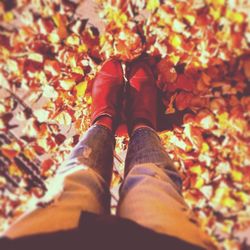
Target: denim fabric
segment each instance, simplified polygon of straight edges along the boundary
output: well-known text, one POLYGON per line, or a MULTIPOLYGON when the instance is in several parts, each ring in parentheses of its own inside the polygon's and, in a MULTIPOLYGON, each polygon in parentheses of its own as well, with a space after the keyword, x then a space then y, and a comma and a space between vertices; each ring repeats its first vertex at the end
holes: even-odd
POLYGON ((164 148, 159 137, 156 132, 152 129, 148 127, 144 127, 138 129, 132 134, 128 148, 125 164, 125 177, 131 169, 136 165, 144 163, 153 163, 163 170, 172 180, 177 186, 179 192, 181 192, 182 186, 182 180, 180 176, 176 170, 172 161, 169 157, 164 148))
POLYGON ((112 172, 114 141, 114 135, 106 128, 99 125, 94 125, 86 132, 72 151, 69 157, 62 166, 60 166, 55 177, 53 179, 52 185, 48 187, 49 191, 59 190, 54 194, 54 202, 43 208, 39 208, 28 211, 16 220, 12 226, 3 234, 11 238, 44 233, 55 232, 61 230, 76 228, 78 225, 80 216, 83 211, 87 211, 97 214, 110 214, 110 199, 111 197, 109 188, 112 172))
POLYGON ((202 232, 195 222, 194 217, 191 213, 181 194, 181 178, 175 169, 173 164, 166 152, 156 132, 150 128, 145 127, 138 129, 132 134, 128 148, 125 164, 125 177, 120 189, 120 197, 117 209, 117 215, 122 218, 130 219, 145 227, 160 233, 175 237, 190 243, 209 249, 210 241, 206 234, 202 232))
POLYGON ((111 179, 112 175, 113 161, 113 154, 115 142, 115 138, 111 131, 107 128, 103 126, 99 125, 92 125, 89 129, 74 148, 71 153, 66 163, 60 170, 60 172, 67 171, 71 168, 73 168, 78 165, 84 165, 89 167, 98 173, 106 182, 109 186, 111 179))
MULTIPOLYGON (((120 198, 117 210, 117 215, 122 218, 126 218, 154 231, 172 236, 199 246, 206 247, 210 242, 206 235, 203 234, 197 225, 193 223, 193 219, 185 202, 180 193, 181 185, 181 180, 165 150, 156 132, 152 129, 146 127, 138 129, 132 134, 128 149, 125 165, 125 178, 120 189, 120 198)), ((53 203, 47 207, 38 209, 25 216, 18 221, 6 232, 5 236, 12 238, 48 232, 53 232, 75 228, 78 226, 80 215, 83 211, 87 211, 97 214, 108 214, 110 211, 110 199, 109 186, 112 174, 114 142, 114 137, 110 130, 100 125, 93 125, 85 134, 73 150, 65 164, 59 168, 58 176, 63 177, 64 181, 63 191, 60 197, 53 203)))

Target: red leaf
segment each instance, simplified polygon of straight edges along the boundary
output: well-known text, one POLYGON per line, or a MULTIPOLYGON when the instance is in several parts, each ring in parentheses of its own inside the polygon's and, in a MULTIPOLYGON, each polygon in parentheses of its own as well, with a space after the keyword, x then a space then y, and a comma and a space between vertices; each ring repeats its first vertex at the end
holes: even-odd
POLYGON ((177 78, 177 74, 174 67, 172 63, 167 60, 169 59, 163 59, 158 63, 157 67, 159 78, 159 82, 166 83, 173 83, 175 82, 177 78))
POLYGON ((176 106, 178 110, 183 110, 189 107, 190 105, 190 103, 193 97, 193 94, 188 92, 181 91, 177 96, 175 102, 176 106))
POLYGON ((50 159, 47 159, 43 161, 41 165, 41 175, 45 175, 45 174, 54 164, 54 160, 50 159))

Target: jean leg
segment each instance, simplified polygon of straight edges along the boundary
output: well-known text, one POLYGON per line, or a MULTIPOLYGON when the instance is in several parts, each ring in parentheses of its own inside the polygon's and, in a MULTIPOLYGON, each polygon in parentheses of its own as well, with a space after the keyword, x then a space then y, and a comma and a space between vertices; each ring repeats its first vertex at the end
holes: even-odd
POLYGON ((45 233, 74 228, 78 226, 80 216, 82 211, 87 211, 99 214, 110 214, 110 196, 109 187, 112 173, 112 169, 114 142, 114 137, 109 130, 102 126, 93 125, 86 133, 72 151, 67 161, 60 167, 56 176, 53 180, 54 187, 63 189, 62 192, 54 202, 44 208, 39 208, 29 211, 19 218, 3 235, 12 238, 42 233, 45 233))
POLYGON ((176 170, 172 161, 169 157, 166 151, 163 146, 161 141, 155 130, 145 127, 135 131, 131 137, 125 162, 125 177, 131 169, 136 165, 144 163, 153 163, 161 169, 169 176, 176 186, 176 189, 181 193, 182 185, 182 180, 179 174, 176 170))
POLYGON ((109 185, 111 181, 113 164, 113 153, 115 144, 115 140, 114 136, 111 131, 107 128, 101 125, 92 125, 86 133, 72 151, 67 161, 61 168, 59 174, 69 171, 79 165, 88 166, 101 176, 105 181, 109 185))
POLYGON ((131 138, 125 163, 125 178, 120 190, 120 200, 118 205, 117 214, 122 217, 130 219, 140 224, 157 232, 174 236, 183 240, 202 247, 209 248, 210 242, 208 238, 199 228, 194 222, 189 210, 181 194, 181 178, 175 169, 158 136, 154 130, 149 128, 140 128, 135 131, 131 138))

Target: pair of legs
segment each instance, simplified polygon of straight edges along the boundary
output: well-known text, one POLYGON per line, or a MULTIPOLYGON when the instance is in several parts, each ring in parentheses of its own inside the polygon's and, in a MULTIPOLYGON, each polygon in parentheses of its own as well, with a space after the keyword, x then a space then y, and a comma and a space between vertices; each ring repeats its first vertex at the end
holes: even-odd
MULTIPOLYGON (((181 195, 181 180, 165 150, 154 128, 153 114, 145 114, 151 112, 144 102, 144 107, 140 107, 136 110, 130 112, 132 119, 129 124, 130 138, 125 164, 125 177, 120 189, 120 198, 117 210, 117 215, 134 221, 141 225, 157 232, 176 237, 196 245, 206 248, 209 241, 194 222, 186 205, 181 195), (143 108, 148 109, 144 113, 143 108)), ((113 162, 113 154, 115 142, 114 131, 114 118, 116 111, 112 103, 107 104, 112 98, 105 99, 100 107, 97 102, 97 97, 102 98, 106 94, 102 92, 102 97, 98 93, 95 97, 93 111, 93 124, 76 145, 67 161, 59 170, 58 175, 64 178, 64 189, 61 195, 56 201, 44 208, 38 209, 28 214, 12 225, 5 235, 11 238, 76 228, 78 225, 81 212, 86 211, 98 214, 110 214, 110 193, 109 188, 112 174, 113 162)), ((138 86, 135 95, 140 93, 142 86, 138 86)), ((105 70, 104 83, 109 77, 105 70)), ((139 65, 139 72, 144 71, 139 65)))
MULTIPOLYGON (((120 190, 120 198, 117 210, 117 215, 124 218, 130 219, 141 225, 154 230, 160 233, 171 235, 191 243, 201 246, 206 246, 207 239, 193 222, 188 209, 180 193, 181 185, 181 180, 179 176, 173 168, 171 161, 165 151, 156 132, 149 128, 144 127, 138 129, 132 134, 126 159, 125 173, 125 178, 120 190)), ((74 228, 78 226, 79 219, 82 211, 87 211, 99 214, 106 214, 110 213, 110 199, 109 184, 112 172, 112 167, 114 144, 114 135, 106 127, 99 125, 93 125, 86 133, 72 152, 68 161, 59 171, 58 175, 65 175, 64 190, 60 197, 52 204, 44 208, 40 208, 27 215, 17 222, 6 232, 6 236, 13 238, 29 235, 52 232, 74 228)))

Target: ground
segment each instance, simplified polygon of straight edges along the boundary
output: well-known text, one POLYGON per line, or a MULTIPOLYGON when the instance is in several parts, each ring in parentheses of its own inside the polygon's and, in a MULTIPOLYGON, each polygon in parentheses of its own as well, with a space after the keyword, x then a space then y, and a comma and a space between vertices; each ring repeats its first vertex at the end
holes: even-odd
MULTIPOLYGON (((157 0, 125 1, 111 0, 85 1, 12 0, 0 2, 0 170, 0 231, 4 231, 21 214, 34 206, 41 206, 52 198, 58 188, 52 188, 53 178, 57 170, 79 138, 88 129, 91 101, 91 84, 103 60, 113 57, 119 58, 125 64, 140 56, 147 60, 154 72, 159 90, 159 124, 158 129, 166 150, 174 161, 183 178, 183 194, 188 204, 199 220, 202 229, 209 233, 219 249, 247 249, 246 244, 250 245, 250 222, 250 97, 250 6, 248 1, 238 0, 161 1, 157 0)), ((123 164, 127 146, 128 138, 122 127, 117 137, 112 187, 114 211, 117 198, 117 190, 122 179, 123 164)))

